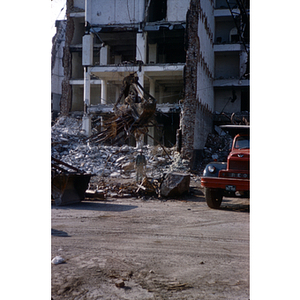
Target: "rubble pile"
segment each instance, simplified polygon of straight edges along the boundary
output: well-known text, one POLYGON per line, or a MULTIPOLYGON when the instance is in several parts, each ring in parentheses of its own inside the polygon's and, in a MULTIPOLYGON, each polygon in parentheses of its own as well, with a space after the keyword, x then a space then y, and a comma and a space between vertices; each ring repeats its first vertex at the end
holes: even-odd
MULTIPOLYGON (((85 136, 81 129, 82 125, 81 117, 60 116, 52 127, 52 156, 87 172, 104 177, 123 178, 133 178, 135 173, 135 160, 137 153, 137 148, 128 145, 118 146, 107 146, 87 141, 85 136)), ((147 161, 147 175, 152 178, 161 177, 162 173, 167 173, 171 171, 178 172, 189 172, 189 161, 181 158, 180 153, 176 152, 175 148, 167 148, 168 154, 170 155, 171 161, 168 157, 161 146, 154 146, 144 145, 143 152, 147 161)), ((219 133, 209 134, 203 152, 203 160, 200 166, 204 168, 206 164, 214 160, 221 161, 226 161, 232 141, 231 135, 221 132, 219 133)))
POLYGON ((84 132, 80 129, 82 129, 82 118, 80 117, 75 117, 65 116, 61 115, 63 116, 58 117, 53 125, 52 124, 51 131, 51 140, 52 146, 56 144, 66 144, 72 142, 78 142, 83 139, 85 138, 84 132))
MULTIPOLYGON (((118 197, 123 197, 137 195, 138 190, 143 191, 142 187, 139 188, 135 181, 136 175, 135 161, 138 153, 138 148, 126 145, 118 146, 110 146, 89 141, 81 130, 82 126, 81 117, 60 116, 52 127, 52 157, 62 161, 89 174, 97 175, 96 180, 91 179, 92 188, 106 195, 118 197)), ((182 159, 180 155, 176 150, 176 147, 164 149, 160 146, 155 146, 143 145, 143 154, 146 159, 146 175, 151 185, 157 190, 163 180, 169 172, 182 173, 190 173, 190 160, 182 159)), ((206 164, 214 160, 221 161, 226 161, 232 139, 231 136, 222 132, 216 133, 208 135, 207 141, 203 153, 203 159, 199 168, 197 174, 189 174, 194 181, 200 180, 199 175, 201 175, 206 164)), ((142 186, 146 186, 145 182, 142 186)))
MULTIPOLYGON (((126 145, 120 146, 108 146, 87 141, 85 137, 81 132, 81 120, 74 118, 63 116, 62 115, 52 127, 52 156, 65 162, 88 173, 100 176, 114 178, 135 178, 135 160, 138 152, 136 147, 126 145)), ((147 177, 154 178, 160 178, 162 175, 171 171, 177 171, 184 172, 189 170, 188 161, 181 159, 179 153, 176 153, 175 148, 166 149, 171 159, 171 161, 161 146, 153 146, 145 145, 143 148, 143 154, 145 155, 147 163, 146 170, 147 177)))

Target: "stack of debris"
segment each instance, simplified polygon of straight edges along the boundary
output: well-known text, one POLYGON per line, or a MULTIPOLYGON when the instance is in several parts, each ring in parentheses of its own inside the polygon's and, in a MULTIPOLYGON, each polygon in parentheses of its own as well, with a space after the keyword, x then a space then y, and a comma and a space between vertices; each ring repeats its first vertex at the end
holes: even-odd
POLYGON ((76 118, 67 116, 61 116, 56 119, 56 120, 51 129, 51 139, 52 145, 59 144, 66 144, 72 142, 78 142, 84 138, 84 133, 85 132, 81 131, 82 123, 81 117, 76 118))
POLYGON ((94 191, 88 193, 89 197, 110 196, 119 197, 134 196, 142 194, 151 194, 160 195, 160 185, 167 174, 172 172, 185 173, 189 173, 189 161, 181 158, 175 147, 166 149, 159 146, 154 146, 144 145, 143 152, 147 162, 146 169, 146 176, 147 180, 138 185, 136 183, 136 167, 135 163, 139 148, 126 145, 120 146, 110 146, 92 142, 86 140, 85 136, 81 133, 81 123, 80 119, 63 116, 58 118, 56 122, 52 127, 52 157, 74 167, 85 171, 86 173, 95 175, 91 180, 89 189, 94 191))
MULTIPOLYGON (((133 196, 146 191, 142 188, 139 189, 135 181, 136 175, 135 162, 138 151, 137 147, 125 145, 121 146, 110 146, 87 141, 85 136, 81 129, 82 123, 80 117, 74 117, 60 116, 52 127, 52 157, 60 160, 76 168, 83 170, 87 173, 97 175, 91 179, 92 189, 109 196, 118 196, 125 197, 129 195, 133 196), (106 183, 115 179, 115 183, 110 184, 106 183)), ((146 175, 148 179, 153 186, 156 194, 160 194, 161 183, 168 173, 175 172, 183 174, 190 172, 190 163, 187 159, 182 159, 176 148, 163 148, 160 146, 153 146, 145 145, 142 150, 147 162, 146 169, 146 175)), ((198 169, 197 174, 191 174, 193 180, 197 181, 201 175, 206 164, 214 160, 221 161, 226 161, 232 141, 231 136, 222 131, 217 126, 215 133, 208 135, 207 141, 203 153, 203 159, 198 169)))
MULTIPOLYGON (((136 147, 125 145, 120 147, 114 146, 97 145, 90 143, 72 141, 69 139, 67 143, 64 139, 62 143, 58 143, 52 144, 52 156, 65 162, 75 167, 85 170, 87 173, 91 173, 99 176, 115 178, 133 178, 135 175, 135 160, 138 152, 136 147)), ((171 168, 174 169, 171 165, 172 162, 160 146, 150 147, 152 146, 144 146, 143 151, 147 161, 146 171, 148 176, 155 178, 160 177, 162 173, 167 173, 171 168)), ((168 149, 168 153, 171 158, 174 156, 174 149, 168 149)), ((183 167, 178 166, 177 169, 183 169, 183 167)))

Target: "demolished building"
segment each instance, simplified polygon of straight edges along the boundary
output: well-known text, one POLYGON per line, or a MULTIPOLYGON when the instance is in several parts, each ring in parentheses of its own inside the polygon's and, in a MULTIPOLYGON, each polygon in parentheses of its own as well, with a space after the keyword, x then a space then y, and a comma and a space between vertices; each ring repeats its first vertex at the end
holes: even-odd
POLYGON ((64 70, 62 61, 63 57, 63 52, 65 44, 66 20, 55 20, 56 33, 52 39, 51 62, 51 106, 52 120, 56 120, 55 119, 60 111, 60 103, 62 95, 62 83, 64 76, 64 70))
MULTIPOLYGON (((245 15, 249 15, 249 1, 205 0, 130 0, 126 1, 84 0, 67 0, 67 16, 62 63, 64 68, 60 104, 61 113, 66 114, 77 111, 82 111, 82 128, 87 136, 91 136, 91 122, 96 115, 104 121, 112 115, 114 106, 120 94, 123 78, 133 73, 137 74, 141 86, 157 100, 155 117, 156 125, 148 128, 149 132, 155 139, 144 138, 147 144, 154 145, 158 142, 167 147, 172 147, 177 144, 182 157, 194 162, 200 159, 209 133, 214 132, 214 125, 224 124, 231 121, 230 116, 234 113, 249 112, 249 100, 248 53, 249 39, 247 35, 245 15)), ((128 143, 136 143, 133 139, 128 143)))

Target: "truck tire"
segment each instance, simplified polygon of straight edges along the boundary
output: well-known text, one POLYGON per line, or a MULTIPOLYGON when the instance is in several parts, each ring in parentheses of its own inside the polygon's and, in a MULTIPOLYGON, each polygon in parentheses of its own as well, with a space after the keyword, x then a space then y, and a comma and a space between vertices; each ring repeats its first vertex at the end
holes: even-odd
POLYGON ((206 202, 209 207, 214 209, 218 209, 220 206, 222 202, 223 196, 222 191, 220 190, 208 188, 206 188, 204 189, 206 202))

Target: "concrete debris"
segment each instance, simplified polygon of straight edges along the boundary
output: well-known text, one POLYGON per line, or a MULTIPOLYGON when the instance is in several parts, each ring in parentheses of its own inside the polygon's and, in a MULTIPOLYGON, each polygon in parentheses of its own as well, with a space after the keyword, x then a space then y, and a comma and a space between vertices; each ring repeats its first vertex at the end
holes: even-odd
POLYGON ((58 143, 61 144, 67 143, 71 141, 73 142, 78 141, 86 136, 84 134, 81 130, 82 123, 81 118, 74 118, 66 116, 60 116, 60 117, 56 119, 56 121, 52 127, 51 130, 52 130, 51 137, 52 144, 58 143))
MULTIPOLYGON (((138 153, 138 148, 124 144, 121 146, 109 146, 97 143, 90 142, 86 140, 86 136, 81 132, 81 116, 70 117, 68 116, 60 116, 52 127, 52 157, 56 158, 64 162, 84 171, 85 173, 95 175, 91 180, 90 185, 88 189, 94 191, 87 193, 89 199, 102 199, 108 196, 126 197, 155 194, 160 196, 160 190, 163 179, 169 173, 190 173, 190 163, 188 159, 183 159, 176 150, 176 147, 164 149, 168 152, 168 156, 161 146, 151 146, 147 145, 143 146, 143 154, 145 155, 147 163, 146 168, 146 180, 139 185, 145 188, 145 190, 137 185, 136 178, 135 160, 138 153)), ((203 153, 202 161, 197 171, 201 175, 206 164, 216 159, 219 161, 226 161, 232 139, 229 135, 219 131, 220 135, 216 132, 215 134, 209 134, 207 140, 203 153)), ((190 174, 191 177, 197 180, 197 174, 190 174)), ((162 194, 166 195, 167 191, 162 194)))
POLYGON ((136 192, 137 188, 137 183, 136 185, 135 180, 130 180, 128 179, 124 180, 120 179, 116 179, 114 180, 109 177, 108 178, 104 178, 97 181, 91 184, 91 188, 94 188, 99 191, 103 192, 104 198, 106 197, 123 198, 137 196, 136 192))
POLYGON ((115 282, 115 286, 121 288, 122 288, 126 285, 125 284, 123 280, 119 280, 115 282))
POLYGON ((61 256, 57 256, 53 258, 51 262, 51 263, 55 265, 65 263, 65 261, 61 256))
POLYGON ((85 198, 101 199, 102 199, 106 198, 103 196, 105 195, 103 190, 91 190, 89 189, 85 191, 85 198))
POLYGON ((142 184, 138 184, 138 188, 136 192, 137 194, 140 190, 141 188, 145 193, 146 194, 152 194, 156 193, 156 186, 157 188, 159 183, 160 182, 156 181, 152 183, 151 183, 147 177, 144 177, 141 183, 142 184))
POLYGON ((171 172, 172 173, 168 173, 166 177, 163 181, 161 185, 161 195, 165 197, 169 197, 174 196, 181 195, 185 192, 189 192, 190 179, 190 175, 185 173, 171 172))
MULTIPOLYGON (((81 123, 80 119, 61 116, 52 127, 52 156, 84 171, 99 176, 117 178, 134 178, 135 172, 135 160, 139 150, 135 147, 126 145, 118 146, 109 146, 86 141, 85 136, 80 132, 81 128, 81 123)), ((156 178, 160 178, 164 173, 168 173, 171 168, 179 168, 179 166, 172 166, 173 159, 178 165, 179 154, 176 153, 175 148, 167 149, 168 153, 172 160, 170 160, 164 151, 161 146, 153 146, 145 145, 143 148, 143 153, 146 157, 147 163, 146 173, 147 177, 156 178)))

